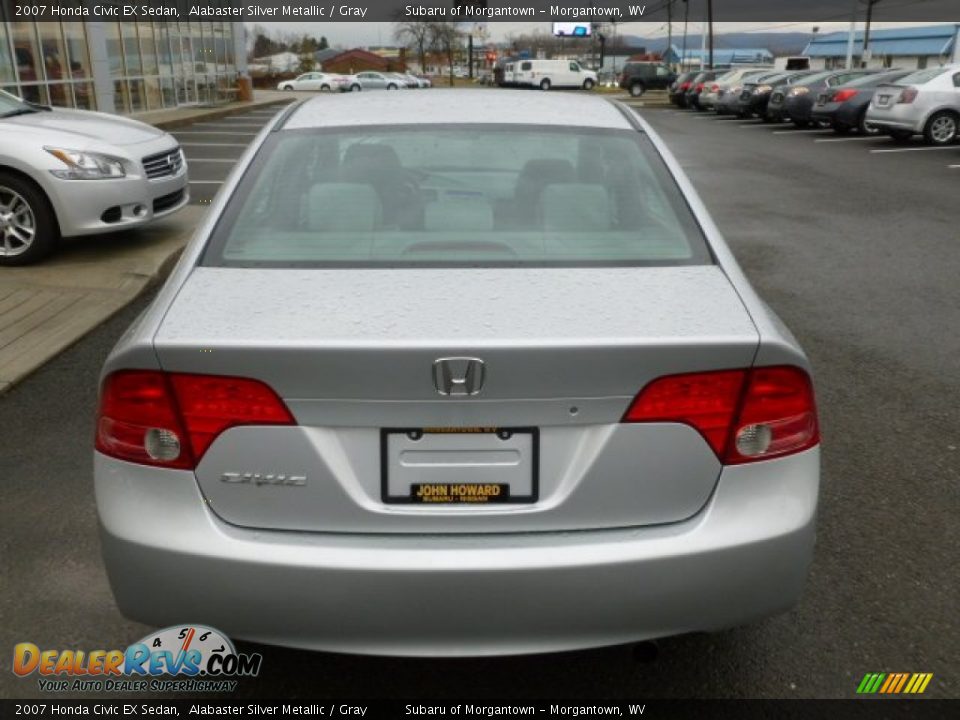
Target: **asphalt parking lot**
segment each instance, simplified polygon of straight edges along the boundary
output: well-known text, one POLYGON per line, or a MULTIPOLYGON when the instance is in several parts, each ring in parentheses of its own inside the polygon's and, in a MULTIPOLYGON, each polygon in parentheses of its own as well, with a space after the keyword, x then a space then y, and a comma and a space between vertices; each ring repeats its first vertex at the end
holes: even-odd
POLYGON ((280 111, 280 107, 268 107, 226 117, 200 121, 183 127, 175 128, 169 131, 180 143, 188 162, 190 177, 191 204, 208 205, 245 149, 264 126, 280 111))
MULTIPOLYGON (((931 152, 919 144, 897 145, 885 139, 838 138, 828 131, 808 131, 666 110, 642 111, 678 156, 756 288, 797 335, 814 363, 823 431, 823 480, 817 552, 808 588, 799 606, 784 616, 710 636, 666 639, 657 662, 636 663, 627 648, 506 659, 446 660, 363 658, 245 645, 265 654, 261 676, 241 682, 239 696, 464 697, 536 698, 661 697, 851 697, 865 672, 933 672, 927 696, 960 696, 960 641, 955 610, 960 591, 956 562, 960 477, 960 304, 957 279, 960 275, 960 146, 931 152)), ((149 299, 143 298, 0 399, 0 428, 5 428, 0 468, 6 491, 0 514, 0 649, 25 641, 52 648, 115 648, 142 637, 149 629, 123 619, 115 608, 100 561, 92 490, 90 449, 97 373, 112 344, 149 299)), ((275 111, 262 111, 174 130, 190 161, 194 202, 208 202, 247 143, 275 111)), ((36 679, 21 680, 12 675, 7 651, 0 656, 0 697, 37 696, 36 679)))

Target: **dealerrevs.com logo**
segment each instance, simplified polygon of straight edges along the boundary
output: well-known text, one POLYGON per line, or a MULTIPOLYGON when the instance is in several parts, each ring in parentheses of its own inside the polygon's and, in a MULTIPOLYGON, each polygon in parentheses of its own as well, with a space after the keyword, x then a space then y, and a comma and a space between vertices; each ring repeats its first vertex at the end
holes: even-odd
POLYGON ((44 692, 109 691, 179 691, 188 692, 233 691, 237 685, 236 677, 255 677, 260 672, 262 655, 238 653, 230 639, 215 629, 200 625, 171 626, 150 635, 124 649, 101 650, 43 649, 30 642, 19 643, 14 647, 13 672, 20 677, 38 676, 38 688, 44 692))

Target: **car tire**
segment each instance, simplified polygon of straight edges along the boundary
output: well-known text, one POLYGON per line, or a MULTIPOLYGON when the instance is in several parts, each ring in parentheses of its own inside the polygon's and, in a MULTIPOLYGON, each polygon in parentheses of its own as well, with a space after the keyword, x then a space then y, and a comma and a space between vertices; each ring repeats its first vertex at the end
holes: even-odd
POLYGON ((320 91, 323 92, 329 92, 331 91, 331 87, 329 85, 325 84, 320 86, 320 91))
POLYGON ((398 86, 394 84, 390 83, 392 84, 388 84, 386 89, 389 90, 397 90, 398 88, 398 86))
POLYGON ((54 250, 59 239, 59 232, 52 207, 43 191, 31 181, 19 175, 0 171, 0 247, 0 265, 25 265, 39 261, 54 250), (29 227, 33 230, 33 238, 26 239, 24 234, 29 227))
POLYGON ((943 146, 955 143, 960 135, 960 115, 950 111, 940 111, 931 116, 925 125, 923 133, 927 145, 943 146))
POLYGON ((292 86, 288 85, 287 85, 280 88, 284 91, 293 91, 294 89, 292 86))
POLYGON ((641 82, 634 82, 629 87, 629 93, 631 97, 637 98, 643 96, 645 92, 645 85, 641 82))
POLYGON ((586 79, 583 84, 583 89, 589 91, 593 89, 595 82, 591 79, 586 79))
POLYGON ((835 123, 831 125, 832 130, 837 134, 841 135, 845 135, 849 133, 852 128, 848 126, 835 123))
POLYGON ((549 91, 552 85, 550 80, 545 78, 541 81, 539 86, 540 90, 545 91, 549 91))
POLYGON ((350 88, 350 92, 358 92, 362 90, 362 87, 358 84, 352 84, 350 88))

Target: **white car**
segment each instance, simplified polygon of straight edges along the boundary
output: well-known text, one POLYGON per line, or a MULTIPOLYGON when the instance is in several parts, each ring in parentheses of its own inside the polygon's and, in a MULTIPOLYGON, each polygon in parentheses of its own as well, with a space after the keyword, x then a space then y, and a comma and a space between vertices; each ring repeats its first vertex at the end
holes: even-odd
POLYGON ((315 91, 328 92, 341 90, 348 82, 347 78, 340 75, 318 72, 309 72, 290 80, 283 81, 278 84, 277 89, 283 91, 315 91))
POLYGON ((706 83, 699 99, 701 107, 708 110, 715 109, 717 102, 728 92, 738 92, 745 80, 762 74, 771 72, 771 68, 761 68, 741 67, 733 69, 710 82, 706 83))
POLYGON ((29 103, 0 90, 0 266, 35 262, 53 251, 59 238, 111 232, 144 224, 177 211, 189 202, 187 163, 175 139, 162 130, 128 118, 80 110, 54 109, 29 103))
POLYGON ((596 72, 582 68, 578 62, 565 60, 552 60, 530 59, 515 63, 512 81, 517 85, 535 87, 545 90, 563 87, 591 90, 597 83, 597 76, 596 72))
POLYGON ((946 145, 960 140, 960 64, 952 64, 936 68, 927 68, 903 77, 894 84, 882 85, 876 90, 867 111, 866 123, 899 140, 905 140, 916 134, 922 134, 927 143, 933 145, 946 145))

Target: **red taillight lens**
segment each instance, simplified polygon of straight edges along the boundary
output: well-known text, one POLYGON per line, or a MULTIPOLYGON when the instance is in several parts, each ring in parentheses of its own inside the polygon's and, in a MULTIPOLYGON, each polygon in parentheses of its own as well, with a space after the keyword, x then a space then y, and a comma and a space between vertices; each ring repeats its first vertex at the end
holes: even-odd
POLYGON ((907 87, 902 91, 899 99, 898 100, 898 104, 910 104, 914 102, 918 96, 918 90, 914 87, 907 87))
POLYGON ((681 84, 679 89, 682 91, 686 91, 690 89, 691 83, 689 82, 685 82, 681 84))
POLYGON ((711 86, 711 92, 714 93, 718 93, 720 88, 718 87, 720 86, 715 84, 711 86))
POLYGON ((858 91, 854 89, 843 89, 835 92, 832 97, 832 102, 844 102, 854 97, 858 94, 858 91))
POLYGON ((696 86, 694 91, 697 93, 702 93, 702 92, 704 88, 704 83, 698 83, 696 86))
POLYGON ((97 421, 96 448, 105 454, 127 461, 172 468, 193 469, 214 439, 228 428, 240 425, 293 425, 295 421, 283 402, 271 389, 260 381, 242 378, 143 371, 118 371, 107 377, 103 385, 97 421))
POLYGON ((724 464, 738 464, 778 457, 808 449, 820 442, 812 384, 804 370, 790 366, 774 367, 686 374, 660 378, 647 385, 634 400, 624 417, 624 422, 675 422, 690 425, 699 432, 724 464))

